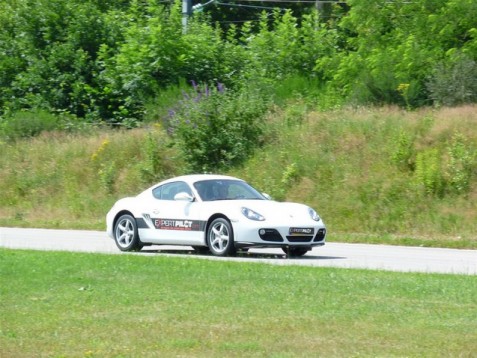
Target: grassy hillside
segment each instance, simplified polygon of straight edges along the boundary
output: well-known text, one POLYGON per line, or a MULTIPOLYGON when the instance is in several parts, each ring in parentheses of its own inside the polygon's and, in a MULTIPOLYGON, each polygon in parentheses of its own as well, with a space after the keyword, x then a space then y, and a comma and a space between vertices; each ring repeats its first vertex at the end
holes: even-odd
POLYGON ((280 199, 305 202, 317 208, 329 226, 331 234, 346 234, 346 240, 406 243, 411 237, 414 244, 465 247, 477 247, 477 107, 406 112, 393 108, 346 110, 322 113, 307 113, 304 106, 297 104, 275 119, 275 142, 256 156, 242 169, 236 170, 233 174, 244 176, 280 199))
MULTIPOLYGON (((329 229, 329 240, 390 243, 471 248, 477 248, 477 106, 435 110, 431 109, 408 112, 394 108, 348 109, 324 112, 311 112, 305 103, 298 101, 269 115, 263 147, 244 165, 227 173, 242 177, 279 200, 300 201, 315 207, 324 219, 329 229)), ((50 132, 31 139, 0 143, 0 225, 64 228, 104 229, 104 215, 114 201, 123 196, 136 194, 156 181, 186 172, 187 165, 162 126, 156 123, 147 128, 125 131, 93 129, 83 133, 70 134, 50 132)))

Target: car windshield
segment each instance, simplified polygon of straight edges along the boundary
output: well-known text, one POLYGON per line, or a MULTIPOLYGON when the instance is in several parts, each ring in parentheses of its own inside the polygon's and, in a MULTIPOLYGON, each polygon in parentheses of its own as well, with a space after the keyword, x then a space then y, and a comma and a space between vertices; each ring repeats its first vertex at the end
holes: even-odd
POLYGON ((212 180, 206 180, 195 182, 194 186, 200 197, 203 201, 228 200, 267 200, 262 194, 245 182, 239 180, 219 179, 214 179, 212 180))

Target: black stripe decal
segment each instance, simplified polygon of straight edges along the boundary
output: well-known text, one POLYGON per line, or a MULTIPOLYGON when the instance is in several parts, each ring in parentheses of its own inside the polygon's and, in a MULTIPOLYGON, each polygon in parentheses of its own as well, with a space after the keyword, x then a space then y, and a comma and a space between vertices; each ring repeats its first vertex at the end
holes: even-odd
POLYGON ((146 222, 143 218, 136 218, 136 221, 138 229, 145 229, 149 228, 149 227, 146 222))

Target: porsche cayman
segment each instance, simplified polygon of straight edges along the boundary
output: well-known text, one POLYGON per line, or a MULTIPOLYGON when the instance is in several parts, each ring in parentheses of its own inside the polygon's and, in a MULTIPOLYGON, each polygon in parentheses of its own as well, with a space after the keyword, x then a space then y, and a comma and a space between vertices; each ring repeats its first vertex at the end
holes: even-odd
POLYGON ((235 254, 237 250, 246 250, 253 247, 264 248, 280 248, 289 256, 301 256, 316 246, 325 245, 326 227, 321 218, 314 209, 304 204, 274 201, 267 195, 260 192, 243 180, 229 176, 204 174, 175 177, 159 183, 145 190, 137 196, 124 198, 117 201, 106 215, 107 232, 121 251, 137 251, 147 245, 182 245, 191 246, 198 251, 208 251, 217 256, 226 256, 235 254))

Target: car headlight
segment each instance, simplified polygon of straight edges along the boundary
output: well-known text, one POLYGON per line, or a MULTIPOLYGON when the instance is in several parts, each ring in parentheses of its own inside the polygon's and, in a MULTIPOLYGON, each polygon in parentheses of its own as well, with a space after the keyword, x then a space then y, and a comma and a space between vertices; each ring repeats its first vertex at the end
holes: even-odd
POLYGON ((315 221, 320 221, 321 219, 317 212, 313 209, 312 208, 308 208, 308 211, 311 218, 315 221))
POLYGON ((248 208, 244 207, 242 207, 241 211, 244 216, 251 220, 258 221, 264 221, 265 219, 262 215, 248 208))

